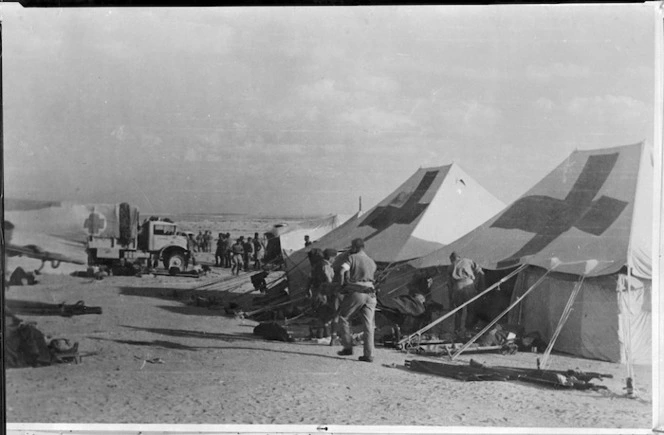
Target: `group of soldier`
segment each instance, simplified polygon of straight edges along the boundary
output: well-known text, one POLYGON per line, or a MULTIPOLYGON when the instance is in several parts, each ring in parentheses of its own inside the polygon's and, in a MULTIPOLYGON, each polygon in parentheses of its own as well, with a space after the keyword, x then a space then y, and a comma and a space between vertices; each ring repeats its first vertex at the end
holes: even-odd
MULTIPOLYGON (((338 353, 341 356, 353 355, 353 344, 350 329, 350 317, 359 314, 363 327, 363 342, 364 352, 359 361, 373 362, 375 319, 377 303, 377 294, 375 283, 376 263, 364 252, 364 240, 359 238, 352 241, 350 250, 337 259, 337 250, 312 248, 307 254, 311 265, 311 272, 308 290, 310 299, 318 317, 324 325, 322 335, 333 340, 336 331, 343 347, 338 353)), ((451 266, 448 270, 448 284, 451 306, 461 308, 455 317, 455 329, 458 334, 465 335, 466 327, 471 327, 477 320, 473 306, 465 304, 484 288, 484 275, 482 269, 473 261, 453 252, 450 257, 451 266)), ((418 287, 416 296, 424 297, 421 292, 431 289, 432 281, 429 277, 422 286, 418 287)))
POLYGON ((212 232, 208 230, 204 231, 206 232, 201 231, 195 236, 194 241, 194 252, 211 252, 213 237, 212 232))
MULTIPOLYGON (((353 343, 350 328, 350 319, 355 315, 360 315, 362 321, 364 336, 363 343, 364 351, 358 360, 368 362, 373 362, 375 318, 377 299, 375 284, 376 264, 365 252, 363 239, 357 238, 352 241, 350 249, 339 255, 335 249, 325 249, 313 248, 309 250, 308 257, 311 267, 308 295, 312 306, 323 326, 322 337, 329 337, 332 343, 336 332, 343 347, 338 353, 341 357, 353 355, 353 343)), ((241 236, 233 241, 229 233, 219 233, 215 255, 215 265, 219 267, 231 268, 231 274, 239 275, 241 271, 260 270, 265 246, 258 233, 251 237, 241 236)), ((477 294, 484 284, 484 276, 481 269, 475 262, 453 253, 450 258, 451 262, 448 277, 448 284, 451 306, 457 307, 462 305, 477 294)), ((470 306, 465 306, 455 317, 455 329, 459 332, 465 332, 466 327, 473 324, 477 318, 470 306)), ((211 232, 206 231, 202 238, 211 237, 211 232)), ((311 244, 310 240, 305 240, 307 247, 311 244)), ((426 287, 431 285, 430 279, 426 287)))
POLYGON ((375 284, 376 263, 364 252, 364 239, 358 238, 352 241, 350 250, 343 254, 342 258, 336 259, 337 251, 333 249, 311 249, 308 254, 312 269, 309 286, 309 296, 325 326, 325 335, 332 336, 333 328, 337 332, 343 348, 337 353, 341 356, 349 356, 353 354, 353 344, 350 326, 350 318, 357 314, 361 317, 364 335, 363 344, 364 351, 358 360, 366 362, 373 362, 374 344, 375 314, 377 303, 375 284))
POLYGON ((243 270, 248 271, 253 268, 253 270, 260 270, 262 266, 262 260, 265 249, 263 241, 260 238, 258 233, 255 233, 253 238, 241 236, 232 243, 230 233, 220 233, 217 242, 217 247, 215 253, 215 265, 219 267, 231 268, 231 273, 237 275, 243 270))

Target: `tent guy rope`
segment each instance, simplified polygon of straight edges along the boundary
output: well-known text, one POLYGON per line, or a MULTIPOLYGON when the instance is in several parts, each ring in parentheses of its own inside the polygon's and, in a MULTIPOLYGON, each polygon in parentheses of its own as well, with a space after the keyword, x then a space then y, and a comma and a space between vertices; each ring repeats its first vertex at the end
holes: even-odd
POLYGON ((529 265, 523 264, 505 277, 474 297, 432 322, 422 328, 414 333, 400 340, 397 344, 402 345, 410 341, 416 337, 420 338, 421 334, 429 330, 438 324, 450 317, 463 308, 499 286, 500 285, 523 270, 529 265))
POLYGON ((587 261, 586 262, 584 272, 574 288, 561 315, 558 324, 541 360, 541 369, 543 370, 547 368, 551 352, 556 341, 564 325, 567 321, 573 309, 573 305, 583 285, 584 280, 591 272, 597 268, 599 261, 592 259, 587 261))
POLYGON ((456 359, 459 355, 469 347, 480 337, 485 333, 506 314, 515 306, 521 302, 525 297, 528 294, 533 290, 544 280, 547 275, 560 265, 560 261, 555 257, 551 262, 551 266, 546 271, 535 283, 504 310, 497 317, 478 333, 474 336, 450 357, 452 360, 456 359))

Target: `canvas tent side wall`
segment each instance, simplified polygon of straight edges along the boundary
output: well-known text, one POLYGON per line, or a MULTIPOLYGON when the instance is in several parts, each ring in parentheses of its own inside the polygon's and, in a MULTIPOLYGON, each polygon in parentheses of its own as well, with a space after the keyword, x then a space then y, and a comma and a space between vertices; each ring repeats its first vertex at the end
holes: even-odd
MULTIPOLYGON (((570 315, 555 343, 555 349, 561 352, 593 359, 615 362, 626 362, 625 350, 627 347, 622 338, 629 330, 633 362, 639 364, 649 364, 651 360, 651 281, 632 277, 629 286, 631 293, 627 294, 627 276, 621 273, 585 279, 573 307, 570 315)), ((509 314, 509 323, 523 326, 526 333, 538 332, 543 339, 548 342, 552 336, 572 291, 580 278, 574 275, 551 273, 509 314)), ((512 297, 514 301, 545 274, 545 270, 535 267, 530 267, 520 273, 512 297)))
POLYGON ((308 235, 311 241, 316 241, 343 223, 343 218, 339 215, 335 215, 315 220, 312 220, 287 226, 284 232, 279 234, 280 243, 281 249, 290 252, 304 248, 304 236, 308 235))
POLYGON ((286 224, 276 225, 266 234, 270 235, 267 240, 264 260, 268 262, 279 261, 292 253, 304 247, 304 236, 309 235, 311 241, 315 241, 323 237, 328 233, 341 225, 350 218, 346 215, 332 215, 323 218, 304 221, 286 224))
POLYGON ((330 234, 337 232, 344 234, 357 223, 360 214, 356 213, 333 231, 325 236, 320 240, 316 240, 310 247, 291 252, 282 251, 288 283, 289 294, 292 296, 306 292, 311 270, 310 264, 308 260, 308 252, 313 248, 325 249, 332 246, 326 242, 332 240, 330 234))

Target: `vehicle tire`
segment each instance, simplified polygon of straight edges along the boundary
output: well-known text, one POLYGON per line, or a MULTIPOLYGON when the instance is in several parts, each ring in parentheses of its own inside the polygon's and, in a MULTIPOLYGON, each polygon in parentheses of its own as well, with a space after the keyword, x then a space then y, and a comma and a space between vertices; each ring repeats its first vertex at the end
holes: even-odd
POLYGON ((169 254, 164 260, 164 266, 169 272, 169 274, 174 275, 184 271, 185 258, 183 253, 179 252, 174 252, 169 254))

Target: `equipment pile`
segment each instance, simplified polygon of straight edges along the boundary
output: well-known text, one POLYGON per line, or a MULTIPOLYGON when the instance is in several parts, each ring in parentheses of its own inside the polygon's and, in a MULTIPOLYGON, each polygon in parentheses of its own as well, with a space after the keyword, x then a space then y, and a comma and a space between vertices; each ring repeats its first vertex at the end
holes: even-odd
POLYGON ((12 315, 5 313, 6 317, 5 322, 5 363, 7 368, 14 368, 47 366, 52 364, 73 362, 77 364, 81 362, 81 356, 78 351, 78 343, 71 344, 69 340, 60 338, 48 339, 36 326, 34 322, 25 322, 12 315))
POLYGON ((482 364, 471 359, 469 365, 450 364, 419 360, 408 360, 404 363, 409 370, 465 381, 519 381, 559 388, 596 391, 607 387, 590 383, 592 379, 612 378, 612 375, 592 372, 585 372, 573 370, 562 371, 504 367, 492 367, 482 364))

